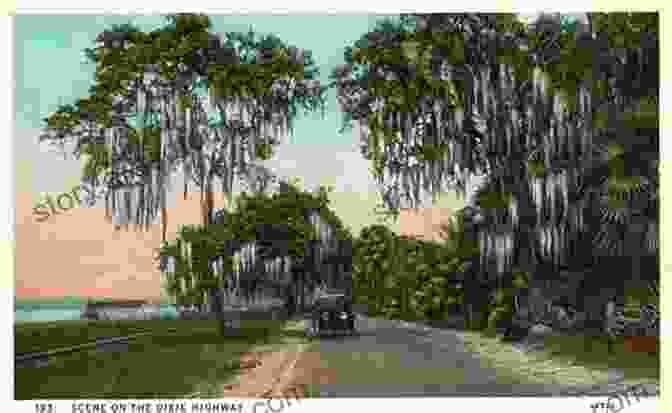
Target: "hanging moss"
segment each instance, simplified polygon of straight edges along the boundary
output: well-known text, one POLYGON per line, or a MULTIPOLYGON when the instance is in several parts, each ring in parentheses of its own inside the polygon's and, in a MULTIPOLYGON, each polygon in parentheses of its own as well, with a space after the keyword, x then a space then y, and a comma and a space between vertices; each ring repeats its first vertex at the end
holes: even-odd
MULTIPOLYGON (((224 280, 216 280, 209 264, 217 257, 224 257, 224 273, 230 273, 234 268, 233 255, 257 241, 269 242, 275 248, 271 254, 286 254, 300 261, 305 255, 306 241, 310 239, 319 239, 326 241, 323 234, 317 234, 317 229, 305 221, 305 213, 309 210, 317 212, 322 221, 333 230, 332 239, 344 240, 350 239, 350 235, 340 220, 328 206, 327 189, 323 188, 316 194, 301 191, 293 185, 288 184, 286 190, 270 195, 262 193, 256 194, 243 194, 237 200, 237 207, 234 212, 230 213, 227 221, 206 226, 186 226, 181 228, 176 240, 166 244, 160 251, 158 255, 164 259, 171 257, 177 261, 178 275, 170 277, 195 279, 199 282, 185 289, 185 294, 198 294, 198 291, 206 291, 219 285, 224 280), (260 227, 273 229, 270 231, 259 232, 260 227), (186 249, 181 247, 185 245, 191 245, 186 249)), ((252 257, 252 266, 260 259, 260 249, 252 257)), ((172 291, 179 288, 174 285, 172 291)))
MULTIPOLYGON (((85 174, 100 176, 108 168, 116 172, 120 164, 134 165, 136 175, 143 177, 142 190, 145 195, 136 203, 108 202, 108 215, 114 215, 123 220, 135 215, 138 225, 143 220, 152 221, 160 210, 164 210, 165 192, 171 172, 182 165, 188 178, 205 178, 201 190, 207 193, 217 175, 221 175, 223 192, 230 193, 239 166, 255 158, 268 159, 273 153, 265 138, 270 135, 276 137, 291 131, 294 119, 300 111, 313 112, 324 108, 325 86, 319 85, 317 68, 311 56, 271 35, 261 37, 253 33, 227 33, 221 39, 209 31, 209 18, 182 13, 171 17, 172 23, 147 33, 135 28, 116 26, 98 36, 102 44, 84 52, 95 65, 94 85, 89 89, 90 96, 76 101, 74 105, 63 105, 46 119, 44 139, 54 143, 73 141, 80 145, 91 137, 82 135, 78 129, 94 126, 106 141, 109 165, 88 167, 85 174), (207 120, 213 109, 198 98, 198 83, 207 87, 210 102, 215 104, 215 112, 234 112, 232 117, 219 116, 220 122, 213 124, 207 120), (226 154, 216 171, 201 161, 206 155, 202 151, 213 147, 217 153, 226 154), (142 140, 127 119, 139 113, 153 123, 144 131, 142 140), (239 133, 240 126, 235 120, 239 117, 243 119, 257 118, 260 122, 244 125, 246 143, 239 133), (256 61, 260 50, 272 50, 270 61, 256 61), (295 86, 278 88, 278 79, 293 79, 295 86), (269 98, 271 92, 280 99, 249 99, 256 97, 269 98), (112 162, 111 152, 123 154, 112 162), (188 106, 192 109, 185 120, 183 112, 188 106), (249 150, 249 156, 242 156, 242 150, 249 150), (193 79, 192 85, 185 84, 185 79, 193 79), (189 125, 184 136, 183 122, 189 125), (179 80, 176 73, 179 66, 181 74, 179 80), (162 152, 162 145, 170 149, 162 152)), ((116 199, 127 189, 113 187, 111 199, 116 199)))
MULTIPOLYGON (((607 145, 607 154, 609 158, 610 159, 614 160, 614 159, 619 157, 625 153, 625 149, 624 149, 623 145, 616 143, 611 143, 607 145)), ((619 169, 621 173, 624 172, 621 167, 617 169, 619 169)), ((614 172, 619 172, 616 170, 614 170, 614 172)), ((622 165, 621 161, 619 164, 622 165)))
POLYGON ((609 207, 614 209, 625 208, 629 205, 629 198, 631 194, 641 187, 644 182, 642 176, 629 176, 625 175, 621 167, 617 169, 612 169, 612 171, 616 170, 616 172, 612 172, 612 175, 608 178, 606 187, 607 191, 607 203, 609 207))

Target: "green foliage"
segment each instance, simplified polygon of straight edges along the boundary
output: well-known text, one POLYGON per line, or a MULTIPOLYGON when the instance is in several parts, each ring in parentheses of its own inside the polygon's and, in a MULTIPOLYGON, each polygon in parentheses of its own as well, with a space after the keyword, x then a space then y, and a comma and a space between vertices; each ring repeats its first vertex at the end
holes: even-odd
POLYGON ((106 145, 102 144, 88 144, 83 148, 82 153, 87 156, 82 172, 82 177, 85 179, 90 179, 105 175, 109 171, 110 165, 110 152, 106 145))
POLYGON ((546 169, 544 165, 544 162, 540 160, 531 160, 527 161, 527 170, 530 175, 530 176, 537 177, 542 177, 546 175, 546 169))
POLYGON ((478 198, 476 202, 479 207, 486 209, 501 209, 508 208, 510 202, 512 198, 511 194, 501 192, 483 191, 478 194, 478 198))
POLYGON ((496 333, 496 328, 502 325, 502 323, 506 323, 510 322, 514 314, 514 307, 513 303, 514 297, 514 290, 510 288, 501 288, 496 290, 495 290, 493 302, 489 312, 487 323, 486 331, 491 334, 496 333))
MULTIPOLYGON (((138 149, 148 164, 155 164, 161 157, 160 124, 157 114, 146 108, 140 115, 136 95, 139 90, 147 90, 146 74, 153 72, 157 75, 151 86, 171 91, 181 108, 189 107, 203 88, 218 96, 233 100, 254 97, 258 113, 282 113, 291 132, 294 119, 302 110, 309 113, 324 108, 326 88, 318 83, 319 70, 310 53, 285 43, 274 35, 260 36, 251 31, 247 33, 226 33, 222 40, 209 31, 211 23, 207 16, 200 14, 176 14, 166 16, 167 24, 151 32, 144 32, 129 24, 113 26, 98 35, 96 47, 84 50, 88 60, 95 65, 94 84, 89 90, 89 96, 78 99, 74 104, 62 105, 45 119, 45 129, 39 140, 61 143, 74 138, 77 145, 75 155, 79 156, 82 149, 91 152, 93 146, 98 146, 105 131, 113 126, 124 130, 135 145, 140 132, 129 121, 135 117, 150 123, 138 127, 148 127, 149 141, 138 149)), ((279 141, 266 139, 256 145, 253 152, 260 159, 269 159, 279 141)), ((113 165, 105 164, 97 157, 85 168, 88 175, 100 173, 113 165)), ((225 123, 225 127, 236 128, 236 124, 225 123)), ((182 154, 181 159, 186 159, 188 154, 182 154)))
POLYGON ((529 283, 530 279, 530 276, 527 272, 517 271, 512 273, 512 285, 514 289, 523 290, 528 288, 529 283))
POLYGON ((446 249, 446 253, 453 256, 451 263, 458 268, 463 261, 477 256, 479 252, 478 245, 475 238, 465 235, 465 220, 464 211, 460 211, 450 218, 449 221, 441 226, 441 236, 446 249))
POLYGON ((356 243, 357 247, 354 262, 355 298, 368 306, 372 313, 394 318, 417 319, 441 319, 464 303, 463 286, 461 279, 465 260, 472 259, 474 251, 467 247, 467 242, 454 238, 452 243, 447 242, 443 244, 425 241, 411 237, 395 235, 390 229, 381 225, 373 225, 362 229, 356 243))
POLYGON ((646 304, 653 304, 660 305, 659 296, 655 294, 648 288, 643 288, 628 288, 625 293, 625 305, 630 308, 635 307, 638 315, 639 312, 639 306, 646 304))
MULTIPOLYGON (((349 126, 358 121, 368 128, 368 142, 363 142, 377 177, 385 172, 401 171, 415 157, 421 165, 439 162, 448 154, 435 131, 429 143, 423 143, 423 148, 403 147, 414 141, 409 129, 388 126, 382 121, 392 116, 411 114, 412 122, 435 114, 435 101, 448 107, 443 119, 464 102, 466 85, 471 77, 481 69, 496 62, 510 64, 517 80, 514 86, 524 94, 529 92, 524 86, 531 78, 534 69, 550 80, 548 92, 560 95, 570 113, 576 111, 576 92, 582 87, 591 87, 599 102, 613 98, 614 87, 629 96, 646 96, 657 93, 658 83, 657 64, 658 13, 590 13, 592 27, 585 28, 575 20, 560 16, 548 15, 532 28, 521 24, 513 14, 469 14, 412 15, 404 17, 401 22, 385 21, 361 37, 344 55, 345 64, 332 73, 345 114, 344 122, 349 126), (453 66, 451 80, 438 78, 439 64, 443 61, 453 66), (642 59, 646 59, 645 75, 638 73, 642 68, 642 59), (388 138, 401 132, 401 142, 388 138), (372 105, 373 100, 383 102, 376 109, 372 105), (378 148, 378 142, 383 142, 384 149, 378 148), (592 29, 595 37, 585 32, 592 29)), ((454 141, 459 142, 462 130, 454 125, 443 136, 456 135, 454 141)), ((456 161, 458 157, 452 157, 451 163, 460 168, 473 168, 474 164, 456 161)), ((490 150, 489 156, 501 157, 510 155, 490 150)), ((452 165, 442 173, 452 176, 452 165)), ((529 168, 534 175, 542 172, 537 168, 529 168)), ((521 104, 525 104, 527 97, 521 97, 521 104)), ((501 147, 498 142, 492 149, 501 147)), ((416 188, 408 188, 410 194, 416 188)))
MULTIPOLYGON (((607 239, 611 255, 635 253, 617 247, 624 234, 657 222, 659 150, 658 141, 659 35, 658 13, 590 13, 588 25, 556 15, 547 15, 533 26, 522 26, 513 15, 466 14, 406 15, 399 24, 385 22, 363 36, 344 55, 344 64, 332 73, 347 126, 357 123, 365 129, 362 151, 383 189, 392 188, 399 177, 398 192, 390 191, 385 206, 393 217, 405 199, 418 201, 427 190, 426 180, 459 182, 470 174, 488 171, 488 190, 481 190, 477 202, 486 217, 497 217, 480 223, 479 230, 489 234, 510 230, 517 247, 531 249, 523 254, 508 254, 488 249, 488 254, 506 263, 498 278, 514 295, 523 293, 530 278, 525 274, 509 274, 519 256, 543 254, 557 268, 556 258, 569 246, 568 241, 553 242, 551 256, 535 238, 542 225, 569 231, 572 238, 593 239, 594 249, 586 248, 585 254, 593 257, 601 239, 607 239), (484 70, 496 68, 495 63, 504 63, 513 71, 513 82, 501 81, 496 69, 488 75, 484 70), (579 215, 590 225, 575 229, 571 217, 579 215), (517 214, 502 213, 516 198, 517 214), (567 172, 568 181, 533 180, 529 177, 557 179, 567 172), (474 114, 458 112, 469 103, 474 114), (544 203, 537 217, 534 201, 544 203), (557 95, 561 104, 556 108, 551 104, 557 95), (534 184, 542 182, 540 197, 534 184), (532 79, 544 79, 543 86, 532 79), (591 96, 589 103, 579 96, 591 96), (424 178, 416 182, 416 172, 424 178)), ((412 307, 424 315, 441 308, 434 296, 443 286, 430 276, 433 258, 410 254, 403 257, 411 265, 405 273, 424 283, 413 288, 412 307)), ((450 246, 460 265, 479 262, 471 244, 468 253, 455 253, 457 246, 450 246)), ((490 324, 509 315, 509 309, 490 305, 490 324)), ((394 299, 389 306, 397 309, 401 300, 394 299)), ((380 268, 396 267, 392 264, 381 263, 380 268)), ((384 280, 399 278, 389 273, 384 280)), ((452 263, 438 267, 445 271, 452 263)), ((361 268, 371 272, 372 264, 361 268)), ((366 294, 374 298, 376 290, 366 294)), ((371 259, 385 260, 375 255, 371 259)))
POLYGON ((210 262, 219 257, 225 257, 224 274, 231 273, 234 267, 233 255, 246 243, 257 240, 262 241, 270 241, 274 248, 273 256, 287 255, 300 259, 304 256, 307 241, 318 237, 313 228, 305 219, 307 211, 316 211, 322 220, 333 227, 335 239, 350 239, 351 235, 342 222, 329 206, 328 189, 323 187, 314 193, 302 191, 295 185, 288 183, 286 190, 272 194, 260 193, 251 194, 243 193, 238 199, 234 211, 229 213, 225 221, 204 226, 186 226, 181 228, 175 240, 162 246, 159 251, 159 259, 171 257, 175 260, 175 273, 165 273, 167 293, 177 298, 178 303, 200 303, 205 292, 220 285, 224 280, 215 276, 210 267, 210 262), (259 228, 268 225, 282 225, 282 239, 259 239, 259 228), (188 243, 190 253, 186 253, 184 247, 188 243), (182 283, 186 283, 185 289, 182 283))

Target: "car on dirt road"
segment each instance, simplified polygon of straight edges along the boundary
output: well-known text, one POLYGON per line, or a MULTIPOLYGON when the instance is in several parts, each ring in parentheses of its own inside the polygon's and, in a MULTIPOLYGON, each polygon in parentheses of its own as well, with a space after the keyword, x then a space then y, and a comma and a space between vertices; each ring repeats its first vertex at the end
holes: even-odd
POLYGON ((311 321, 308 334, 315 336, 342 334, 352 335, 356 332, 355 325, 356 316, 352 308, 352 299, 344 291, 336 290, 328 290, 316 297, 311 313, 311 321))

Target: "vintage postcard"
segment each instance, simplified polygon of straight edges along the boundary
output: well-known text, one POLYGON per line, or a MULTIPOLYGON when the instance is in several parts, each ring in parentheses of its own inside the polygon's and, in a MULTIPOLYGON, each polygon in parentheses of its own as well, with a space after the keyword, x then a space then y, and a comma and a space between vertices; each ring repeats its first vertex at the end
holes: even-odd
POLYGON ((285 411, 329 408, 367 410, 350 399, 406 399, 451 398, 448 409, 479 409, 482 403, 515 403, 516 412, 566 405, 568 411, 603 412, 651 408, 660 392, 659 111, 660 64, 659 15, 655 12, 526 13, 502 10, 498 13, 464 12, 392 14, 337 13, 231 14, 205 12, 153 14, 18 14, 13 18, 15 58, 15 156, 14 399, 21 410, 42 413, 285 411), (344 404, 328 404, 327 399, 350 400, 344 404))

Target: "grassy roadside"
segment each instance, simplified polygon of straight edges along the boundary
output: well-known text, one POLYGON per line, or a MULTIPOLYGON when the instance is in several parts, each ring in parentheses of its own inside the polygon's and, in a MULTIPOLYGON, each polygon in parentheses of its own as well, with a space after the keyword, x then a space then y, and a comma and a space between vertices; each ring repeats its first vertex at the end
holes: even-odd
POLYGON ((464 331, 459 333, 468 349, 478 354, 491 365, 499 369, 535 382, 547 384, 593 384, 608 381, 607 369, 621 370, 624 374, 626 384, 659 383, 659 357, 645 354, 628 352, 624 350, 622 343, 616 343, 614 355, 608 355, 606 343, 594 340, 591 353, 584 351, 583 336, 553 336, 544 338, 544 346, 542 350, 531 352, 522 352, 509 343, 500 341, 499 337, 489 337, 480 332, 464 331))
POLYGON ((191 323, 192 327, 201 321, 169 320, 120 320, 116 321, 104 320, 97 321, 75 320, 65 321, 20 323, 14 325, 14 332, 15 354, 42 351, 81 344, 103 338, 128 335, 148 331, 164 332, 170 328, 179 327, 181 323, 191 323))
POLYGON ((179 398, 195 392, 213 393, 223 383, 231 381, 241 370, 240 356, 254 349, 283 345, 289 340, 298 340, 298 333, 283 332, 284 323, 279 321, 267 321, 247 320, 242 321, 240 334, 234 337, 223 337, 219 334, 216 321, 188 321, 158 320, 155 334, 134 340, 116 350, 91 350, 53 359, 47 366, 40 368, 20 368, 15 370, 15 398, 19 400, 33 399, 179 398), (173 333, 167 330, 170 326, 176 329, 173 333))

